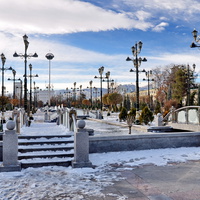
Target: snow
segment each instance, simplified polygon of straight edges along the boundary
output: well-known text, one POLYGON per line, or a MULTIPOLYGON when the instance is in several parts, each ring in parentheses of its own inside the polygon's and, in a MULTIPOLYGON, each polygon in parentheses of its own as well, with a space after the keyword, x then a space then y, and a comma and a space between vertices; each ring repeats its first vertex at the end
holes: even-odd
MULTIPOLYGON (((105 197, 102 192, 103 188, 113 184, 114 181, 121 180, 120 172, 123 170, 132 170, 137 167, 150 164, 158 166, 162 166, 169 165, 173 163, 185 162, 193 160, 200 160, 200 147, 195 147, 191 148, 181 148, 147 150, 120 152, 102 153, 90 154, 89 159, 95 167, 93 168, 88 168, 74 169, 71 167, 60 167, 52 166, 54 167, 31 168, 24 169, 20 172, 4 172, 0 173, 0 180, 1 184, 0 191, 0 199, 5 200, 28 200, 49 199, 47 200, 55 199, 76 200, 87 199, 88 196, 101 197, 105 197), (121 166, 117 168, 117 170, 115 166, 121 166)), ((33 122, 30 127, 22 127, 22 135, 30 134, 33 135, 43 134, 54 135, 58 133, 63 135, 68 133, 68 130, 64 127, 55 125, 55 123, 39 123, 33 122)), ((115 196, 115 198, 119 200, 122 198, 117 195, 110 193, 110 196, 115 196)), ((97 126, 93 126, 94 130, 97 126)))

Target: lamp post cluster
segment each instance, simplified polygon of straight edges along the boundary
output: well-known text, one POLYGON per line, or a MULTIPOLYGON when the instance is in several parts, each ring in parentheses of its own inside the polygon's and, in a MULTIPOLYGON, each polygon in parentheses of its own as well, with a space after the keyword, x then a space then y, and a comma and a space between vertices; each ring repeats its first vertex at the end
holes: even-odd
POLYGON ((138 59, 138 55, 140 54, 142 47, 143 44, 140 40, 139 42, 135 44, 136 45, 132 47, 132 53, 134 58, 127 57, 126 61, 132 61, 135 68, 135 70, 131 69, 130 72, 136 72, 136 111, 139 111, 139 72, 145 72, 147 71, 143 70, 140 71, 139 68, 142 62, 146 62, 147 60, 148 59, 144 58, 139 57, 138 59))
POLYGON ((25 51, 24 54, 20 53, 21 54, 17 54, 16 51, 13 55, 13 57, 17 57, 24 58, 24 66, 25 64, 24 68, 25 66, 24 73, 24 108, 27 113, 28 106, 27 103, 27 58, 29 58, 34 57, 34 58, 38 57, 37 53, 31 54, 27 54, 28 46, 29 46, 28 37, 29 36, 25 35, 24 34, 23 39, 25 47, 25 51))

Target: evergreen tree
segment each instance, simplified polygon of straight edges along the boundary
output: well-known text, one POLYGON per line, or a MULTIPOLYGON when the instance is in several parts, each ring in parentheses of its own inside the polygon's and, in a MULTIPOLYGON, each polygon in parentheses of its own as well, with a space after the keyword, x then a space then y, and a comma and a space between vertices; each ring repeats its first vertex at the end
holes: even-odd
POLYGON ((144 107, 142 111, 139 119, 140 121, 140 123, 144 123, 146 125, 150 122, 152 122, 154 118, 153 113, 148 107, 147 105, 146 107, 144 107))
POLYGON ((120 121, 123 121, 121 120, 125 121, 127 117, 127 109, 124 107, 122 107, 121 112, 120 110, 119 117, 120 121))

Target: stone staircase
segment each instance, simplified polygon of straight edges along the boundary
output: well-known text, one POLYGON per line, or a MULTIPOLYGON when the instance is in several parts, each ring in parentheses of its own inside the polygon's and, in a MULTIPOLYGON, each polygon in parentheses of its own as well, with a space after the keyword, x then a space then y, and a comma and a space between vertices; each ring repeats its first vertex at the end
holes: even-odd
POLYGON ((19 135, 18 138, 18 159, 21 164, 22 169, 23 168, 33 167, 54 166, 70 166, 72 161, 74 157, 74 137, 71 135, 37 135, 39 136, 33 135, 19 135))

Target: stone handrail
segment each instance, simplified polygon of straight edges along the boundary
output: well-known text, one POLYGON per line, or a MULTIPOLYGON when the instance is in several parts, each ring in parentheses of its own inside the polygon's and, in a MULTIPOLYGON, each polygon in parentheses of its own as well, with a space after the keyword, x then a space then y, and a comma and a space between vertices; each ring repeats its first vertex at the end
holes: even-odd
MULTIPOLYGON (((178 126, 180 129, 184 127, 188 130, 196 130, 198 129, 194 127, 199 127, 200 123, 200 106, 186 106, 175 110, 173 107, 170 112, 162 119, 169 122, 170 122, 174 125, 178 126)), ((199 132, 199 129, 198 130, 199 132)))

